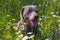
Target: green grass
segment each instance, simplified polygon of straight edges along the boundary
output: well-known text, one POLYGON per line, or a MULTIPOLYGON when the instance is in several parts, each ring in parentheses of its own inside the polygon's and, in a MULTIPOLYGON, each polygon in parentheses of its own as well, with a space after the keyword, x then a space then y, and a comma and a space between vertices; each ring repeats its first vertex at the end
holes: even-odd
MULTIPOLYGON (((37 37, 39 38, 35 40, 46 40, 48 38, 52 39, 53 40, 60 40, 60 38, 59 38, 57 33, 60 32, 60 30, 57 30, 58 31, 56 34, 55 30, 56 31, 56 29, 60 28, 60 0, 0 0, 0 40, 4 39, 5 40, 21 40, 16 33, 17 32, 13 29, 11 29, 11 25, 18 22, 20 19, 20 11, 23 6, 30 5, 36 5, 38 7, 38 11, 39 17, 38 22, 40 25, 40 29, 41 33, 40 36, 42 37, 37 37)), ((33 38, 30 40, 34 40, 33 38)))

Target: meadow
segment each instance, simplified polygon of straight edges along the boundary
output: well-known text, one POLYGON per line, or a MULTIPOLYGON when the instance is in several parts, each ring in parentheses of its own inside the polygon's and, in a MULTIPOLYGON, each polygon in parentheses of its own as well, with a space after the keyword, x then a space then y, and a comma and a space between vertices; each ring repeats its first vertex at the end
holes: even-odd
MULTIPOLYGON (((38 7, 38 11, 39 17, 38 22, 40 26, 40 31, 41 33, 39 38, 38 36, 38 39, 36 37, 36 40, 55 40, 60 40, 60 0, 0 0, 0 40, 21 40, 18 35, 18 33, 17 35, 15 30, 11 28, 11 25, 17 23, 20 19, 20 11, 23 6, 30 5, 36 5, 38 7)), ((34 38, 33 38, 29 40, 34 40, 34 38)))

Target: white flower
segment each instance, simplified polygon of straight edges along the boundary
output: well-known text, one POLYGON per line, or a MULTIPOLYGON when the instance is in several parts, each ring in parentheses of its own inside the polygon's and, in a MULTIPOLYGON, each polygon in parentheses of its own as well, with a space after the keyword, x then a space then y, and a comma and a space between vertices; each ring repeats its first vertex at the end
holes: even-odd
POLYGON ((45 17, 43 14, 42 17, 45 17))
POLYGON ((54 12, 50 12, 50 14, 54 14, 54 12))
POLYGON ((23 36, 23 34, 19 35, 18 37, 22 38, 23 36))
POLYGON ((0 28, 1 31, 3 29, 1 28, 0 28))
POLYGON ((39 18, 39 20, 42 20, 42 18, 39 18))
POLYGON ((16 30, 18 30, 18 28, 16 27, 12 27, 16 30))
POLYGON ((60 22, 60 20, 56 20, 59 22, 60 22))
POLYGON ((39 21, 38 24, 40 24, 39 21))
POLYGON ((17 34, 22 33, 20 32, 22 31, 18 31, 18 32, 15 33, 17 34))
POLYGON ((52 15, 54 17, 58 17, 56 15, 52 15))
POLYGON ((44 5, 47 7, 48 5, 49 4, 44 5))
POLYGON ((5 15, 8 17, 10 17, 10 15, 5 15))
POLYGON ((39 5, 40 8, 42 5, 39 5))
POLYGON ((59 26, 60 26, 60 25, 59 24, 59 26))
POLYGON ((48 39, 44 39, 47 40, 53 40, 50 38, 46 38, 48 39))
POLYGON ((11 19, 14 21, 16 19, 11 19))
POLYGON ((58 14, 60 12, 55 12, 58 14))

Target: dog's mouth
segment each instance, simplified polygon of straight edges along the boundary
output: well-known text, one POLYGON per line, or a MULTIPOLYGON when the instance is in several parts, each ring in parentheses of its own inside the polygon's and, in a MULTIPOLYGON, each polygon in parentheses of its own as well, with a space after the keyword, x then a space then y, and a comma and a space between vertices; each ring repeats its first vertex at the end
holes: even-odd
POLYGON ((29 24, 33 27, 38 27, 37 18, 33 18, 35 19, 29 20, 29 24))

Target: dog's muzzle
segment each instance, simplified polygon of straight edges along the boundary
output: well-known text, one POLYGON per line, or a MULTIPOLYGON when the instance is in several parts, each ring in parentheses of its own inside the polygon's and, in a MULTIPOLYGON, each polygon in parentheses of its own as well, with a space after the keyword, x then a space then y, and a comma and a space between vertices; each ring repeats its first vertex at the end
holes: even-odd
POLYGON ((38 16, 35 16, 34 19, 29 20, 29 24, 33 27, 39 27, 38 23, 37 22, 38 16))

